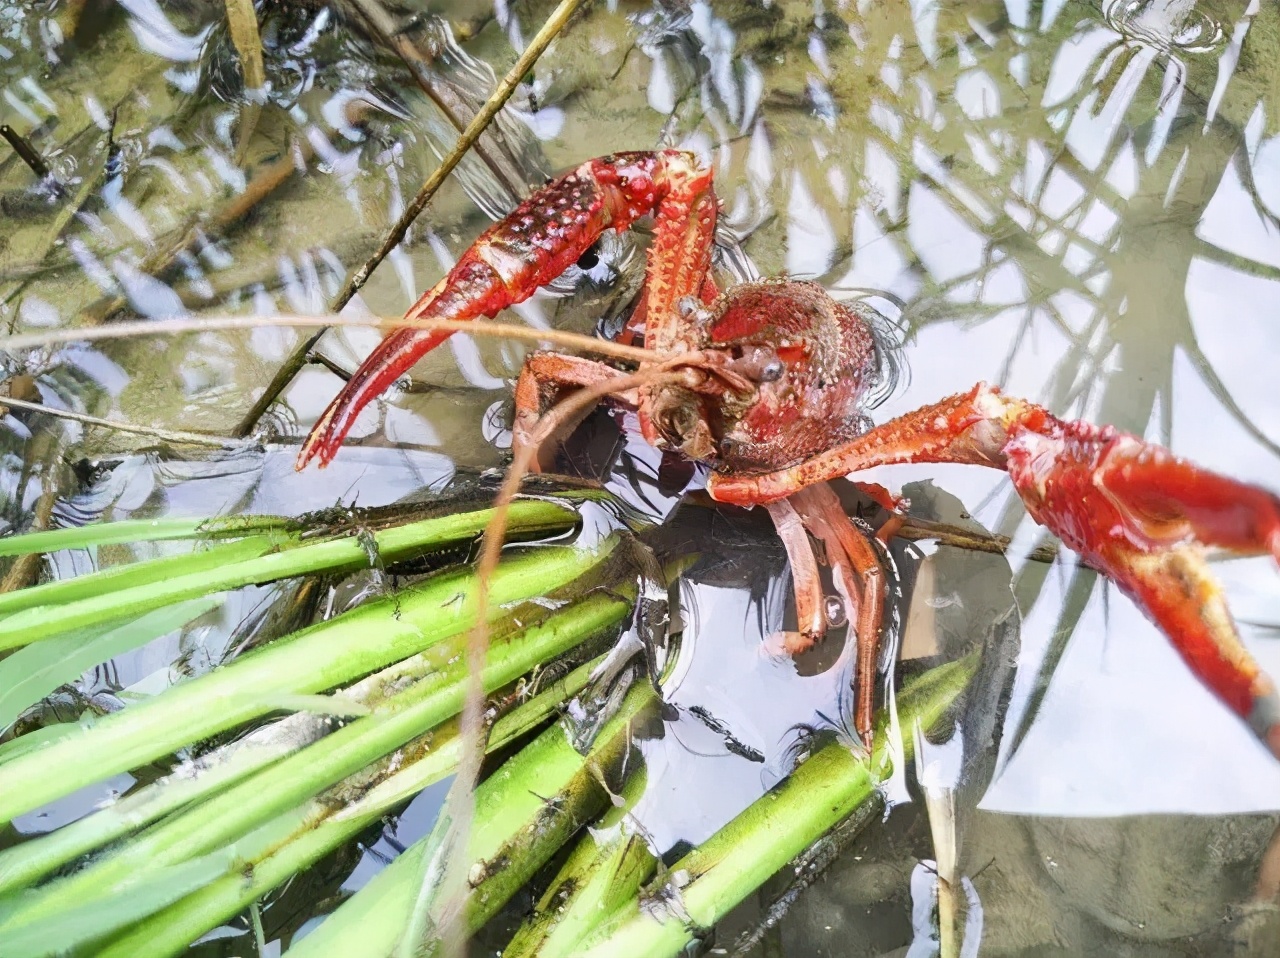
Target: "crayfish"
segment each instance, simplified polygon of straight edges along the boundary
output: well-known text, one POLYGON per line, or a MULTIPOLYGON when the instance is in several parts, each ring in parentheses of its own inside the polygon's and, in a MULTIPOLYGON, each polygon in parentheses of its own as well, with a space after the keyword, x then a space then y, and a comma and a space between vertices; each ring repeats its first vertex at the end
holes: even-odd
MULTIPOLYGON (((635 410, 645 440, 710 467, 705 489, 718 502, 767 508, 786 549, 794 580, 798 631, 785 636, 786 650, 798 652, 821 637, 826 627, 826 603, 810 536, 822 543, 858 638, 856 729, 869 742, 885 578, 876 548, 848 519, 826 481, 883 464, 932 462, 981 465, 1006 471, 1032 517, 1113 582, 1160 627, 1196 676, 1280 758, 1280 694, 1243 645, 1205 556, 1206 548, 1280 557, 1280 499, 1269 491, 1204 470, 1161 447, 1113 428, 1060 419, 1040 406, 984 384, 875 427, 864 409, 884 361, 865 305, 839 303, 817 284, 780 278, 718 290, 711 273, 718 204, 710 171, 687 151, 622 152, 591 160, 540 189, 476 240, 447 275, 409 310, 405 320, 491 318, 556 278, 587 252, 606 229, 625 230, 643 216, 655 218, 645 283, 629 329, 643 331, 644 349, 654 357, 631 370, 573 355, 540 351, 529 356, 516 383, 513 446, 517 451, 543 439, 543 418, 571 392, 590 401, 605 396, 635 410)), ((300 451, 297 467, 331 461, 360 410, 452 332, 406 328, 394 331, 367 358, 318 421, 300 451)))

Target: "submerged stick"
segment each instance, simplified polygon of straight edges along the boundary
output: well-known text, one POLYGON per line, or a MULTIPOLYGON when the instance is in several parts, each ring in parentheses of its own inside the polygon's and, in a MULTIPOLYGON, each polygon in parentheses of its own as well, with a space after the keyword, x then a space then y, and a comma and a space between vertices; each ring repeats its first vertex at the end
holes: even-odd
MULTIPOLYGON (((314 157, 314 147, 306 137, 293 139, 281 157, 258 171, 241 192, 229 198, 224 205, 207 218, 198 218, 176 231, 177 238, 146 257, 138 267, 139 272, 151 275, 162 274, 169 270, 182 254, 190 250, 209 234, 224 232, 243 218, 289 180, 314 157)), ((80 317, 88 325, 101 325, 128 305, 128 297, 119 293, 108 293, 81 311, 80 317)), ((352 101, 347 110, 347 122, 357 122, 369 108, 364 102, 352 101)))
MULTIPOLYGON (((409 228, 446 179, 494 118, 548 46, 585 0, 562 0, 458 140, 456 145, 427 180, 375 251, 349 279, 330 305, 330 312, 338 313, 350 301, 385 257, 400 244, 409 228)), ((264 413, 276 400, 305 364, 307 355, 327 330, 320 329, 299 344, 281 366, 259 399, 236 427, 234 435, 242 437, 251 433, 264 413)))
POLYGON ((2 405, 45 414, 91 426, 105 428, 121 432, 147 436, 168 442, 222 449, 232 449, 244 445, 244 439, 224 439, 204 434, 170 430, 105 419, 85 414, 9 397, 4 397, 2 405))
POLYGON ((49 168, 37 150, 23 137, 10 126, 6 125, 0 125, 0 137, 4 138, 19 157, 30 169, 37 179, 42 181, 51 174, 49 168))

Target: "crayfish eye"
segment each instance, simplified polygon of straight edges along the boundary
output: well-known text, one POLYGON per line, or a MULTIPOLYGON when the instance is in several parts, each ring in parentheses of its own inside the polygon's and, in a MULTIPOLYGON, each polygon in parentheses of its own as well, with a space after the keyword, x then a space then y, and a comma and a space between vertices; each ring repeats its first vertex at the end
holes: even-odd
POLYGON ((759 382, 764 383, 774 382, 782 378, 785 371, 784 365, 780 359, 774 359, 765 365, 762 369, 759 375, 759 382))

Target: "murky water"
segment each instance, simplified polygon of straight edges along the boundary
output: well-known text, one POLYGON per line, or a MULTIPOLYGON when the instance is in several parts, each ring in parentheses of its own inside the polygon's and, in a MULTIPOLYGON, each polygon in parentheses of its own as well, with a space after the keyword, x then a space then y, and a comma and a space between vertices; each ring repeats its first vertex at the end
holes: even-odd
MULTIPOLYGON (((595 3, 541 60, 481 156, 471 154, 349 309, 399 315, 515 197, 551 173, 608 151, 681 145, 713 164, 723 205, 723 279, 788 272, 870 300, 900 327, 907 373, 872 415, 879 422, 986 379, 1065 414, 1118 425, 1231 475, 1279 488, 1280 394, 1274 389, 1280 257, 1280 11, 1274 4, 1135 0, 1111 3, 595 3)), ((251 137, 243 139, 241 83, 218 3, 124 1, 43 8, 0 2, 0 117, 46 158, 53 180, 40 187, 26 164, 0 146, 0 318, 13 330, 184 312, 320 312, 456 137, 448 117, 347 5, 282 4, 265 19, 267 95, 251 137)), ((1027 558, 1041 539, 997 472, 898 466, 865 477, 908 492, 920 515, 977 522, 1014 537, 1008 559, 939 548, 900 550, 904 658, 926 658, 986 638, 1015 601, 1022 612, 1016 676, 1000 716, 999 750, 961 790, 961 865, 981 903, 983 954, 1280 954, 1280 915, 1253 888, 1280 811, 1280 768, 1188 675, 1157 631, 1122 597, 1066 557, 1050 565, 1027 558), (1071 637, 1023 744, 1010 756, 1012 733, 1029 709, 1039 665, 1064 633, 1071 637)), ((416 369, 411 385, 362 417, 347 448, 326 472, 292 473, 292 446, 376 339, 375 333, 330 334, 259 430, 267 450, 202 451, 145 437, 10 411, 0 430, 0 509, 10 529, 50 511, 54 522, 163 513, 298 512, 354 498, 370 506, 504 461, 502 417, 522 348, 460 337, 416 369)), ((565 465, 606 477, 612 490, 665 525, 664 549, 707 551, 682 588, 687 639, 669 697, 683 712, 646 750, 653 788, 639 814, 661 849, 699 841, 783 774, 799 727, 840 725, 849 662, 836 637, 797 666, 759 651, 787 612, 785 561, 764 517, 677 501, 684 477, 660 477, 658 457, 601 413, 576 438, 565 465), (698 705, 729 733, 693 716, 698 705)), ((3 356, 4 375, 47 403, 148 427, 229 436, 301 334, 267 329, 3 356)), ((926 819, 915 802, 869 830, 752 953, 797 955, 930 954, 912 924, 913 868, 933 855, 926 819)), ((433 53, 437 102, 470 116, 489 90, 551 8, 542 4, 458 4, 448 13, 459 47, 430 22, 406 33, 433 53)), ((621 236, 514 313, 530 324, 587 330, 624 312, 640 280, 642 238, 621 236)), ((268 595, 258 592, 227 608, 220 627, 164 640, 81 683, 92 696, 159 688, 180 668, 207 668, 268 595)), ((1273 674, 1280 674, 1280 593, 1269 561, 1216 562, 1247 642, 1273 674)), ((427 826, 439 794, 426 794, 360 863, 346 855, 317 880, 312 899, 366 882, 382 855, 427 826)), ((958 734, 978 749, 991 708, 967 714, 958 734)), ((763 892, 728 924, 748 928, 769 903, 763 892)), ((246 939, 234 936, 201 952, 241 954, 246 939)), ((57 572, 84 571, 86 557, 67 556, 57 572)))

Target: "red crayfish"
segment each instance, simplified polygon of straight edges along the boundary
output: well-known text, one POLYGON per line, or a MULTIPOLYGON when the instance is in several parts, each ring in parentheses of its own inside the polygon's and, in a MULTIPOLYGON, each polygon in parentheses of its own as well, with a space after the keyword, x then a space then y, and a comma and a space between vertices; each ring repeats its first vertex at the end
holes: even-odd
MULTIPOLYGON (((1158 624, 1194 673, 1280 757, 1280 694, 1240 641, 1225 600, 1204 559, 1205 547, 1280 557, 1280 500, 1269 491, 1209 472, 1133 435, 1079 421, 1064 421, 1036 404, 1008 396, 986 383, 873 428, 863 412, 882 360, 863 305, 838 303, 815 283, 779 279, 718 290, 710 273, 718 206, 710 172, 689 152, 623 152, 591 160, 538 191, 476 241, 446 276, 411 308, 405 318, 476 319, 523 301, 578 260, 606 229, 623 230, 650 213, 655 223, 644 288, 630 328, 643 328, 644 347, 655 357, 635 372, 577 356, 541 351, 528 357, 515 389, 514 447, 527 446, 542 415, 570 391, 587 390, 635 408, 645 439, 710 467, 706 491, 719 502, 767 507, 787 550, 795 585, 799 632, 787 636, 786 647, 795 652, 821 637, 826 625, 823 590, 809 536, 821 541, 858 637, 856 726, 867 740, 885 581, 876 549, 848 519, 826 481, 882 464, 913 462, 966 463, 1006 470, 1031 516, 1116 584, 1158 624)), ((331 460, 360 410, 451 333, 408 328, 395 331, 369 356, 320 418, 302 448, 297 465, 331 460)))

